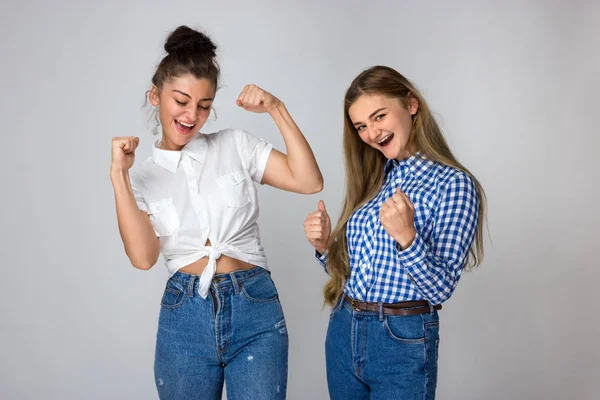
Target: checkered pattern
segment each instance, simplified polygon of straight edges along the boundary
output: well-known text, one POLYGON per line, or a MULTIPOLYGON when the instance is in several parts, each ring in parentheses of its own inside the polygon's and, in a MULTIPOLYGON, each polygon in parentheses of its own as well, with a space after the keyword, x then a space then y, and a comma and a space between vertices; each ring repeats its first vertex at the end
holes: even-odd
MULTIPOLYGON (((391 303, 412 300, 426 300, 433 304, 439 304, 449 299, 458 282, 475 235, 479 208, 479 199, 472 179, 464 172, 432 161, 418 153, 403 161, 389 160, 385 167, 385 181, 379 193, 350 217, 346 228, 351 274, 344 291, 351 297, 362 301, 391 303), (398 186, 409 198, 415 206, 414 220, 417 233, 411 246, 402 250, 396 242, 384 229, 379 219, 379 213, 382 203, 391 197, 398 186)), ((322 255, 316 254, 321 266, 326 267, 327 254, 322 255)))

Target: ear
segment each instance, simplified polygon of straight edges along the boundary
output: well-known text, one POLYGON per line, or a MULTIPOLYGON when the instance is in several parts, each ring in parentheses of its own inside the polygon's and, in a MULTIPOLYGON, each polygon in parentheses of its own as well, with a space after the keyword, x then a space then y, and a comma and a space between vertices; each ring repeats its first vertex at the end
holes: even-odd
POLYGON ((415 115, 417 112, 419 108, 419 102, 418 98, 412 95, 412 93, 409 93, 408 96, 409 103, 408 106, 408 111, 409 111, 411 115, 415 115))
POLYGON ((149 99, 152 105, 154 106, 158 106, 160 102, 159 92, 157 87, 154 85, 152 85, 152 87, 149 92, 149 99))

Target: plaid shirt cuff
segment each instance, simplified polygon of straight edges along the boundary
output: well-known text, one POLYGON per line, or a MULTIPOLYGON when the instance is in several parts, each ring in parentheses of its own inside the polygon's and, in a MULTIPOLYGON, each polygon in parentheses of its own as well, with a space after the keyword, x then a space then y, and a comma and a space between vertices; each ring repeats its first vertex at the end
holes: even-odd
POLYGON ((402 264, 408 271, 412 275, 422 276, 421 265, 426 258, 427 250, 427 246, 417 231, 412 244, 407 248, 403 250, 397 242, 396 247, 398 251, 398 256, 402 264))
POLYGON ((326 264, 328 256, 328 252, 326 250, 324 254, 320 254, 319 252, 315 250, 315 256, 317 259, 317 260, 325 270, 326 268, 326 264))

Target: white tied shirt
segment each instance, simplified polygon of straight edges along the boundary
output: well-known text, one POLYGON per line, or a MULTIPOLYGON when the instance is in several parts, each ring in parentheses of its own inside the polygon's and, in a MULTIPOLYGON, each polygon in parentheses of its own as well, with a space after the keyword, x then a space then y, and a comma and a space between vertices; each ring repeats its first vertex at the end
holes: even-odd
POLYGON ((259 214, 258 197, 254 182, 260 184, 272 146, 269 142, 258 138, 240 129, 228 129, 208 134, 199 133, 180 151, 160 150, 160 140, 155 143, 152 156, 130 169, 130 180, 138 207, 148 213, 160 243, 160 247, 170 277, 181 268, 207 256, 208 264, 200 277, 199 294, 206 299, 216 268, 217 258, 224 255, 268 269, 266 255, 261 243, 257 219, 259 214), (208 238, 212 246, 205 246, 208 238))

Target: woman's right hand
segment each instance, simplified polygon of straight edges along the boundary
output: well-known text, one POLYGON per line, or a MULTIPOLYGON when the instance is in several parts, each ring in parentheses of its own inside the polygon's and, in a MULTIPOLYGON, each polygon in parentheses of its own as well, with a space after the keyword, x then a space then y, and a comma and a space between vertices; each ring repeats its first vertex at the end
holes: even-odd
POLYGON ((135 151, 139 143, 139 137, 128 136, 126 137, 114 137, 112 140, 112 155, 111 170, 118 171, 128 171, 133 166, 135 157, 135 151))
POLYGON ((318 209, 307 216, 304 225, 305 234, 310 243, 320 254, 324 254, 327 249, 328 242, 331 232, 331 223, 330 218, 326 210, 324 202, 321 200, 318 204, 318 209))

